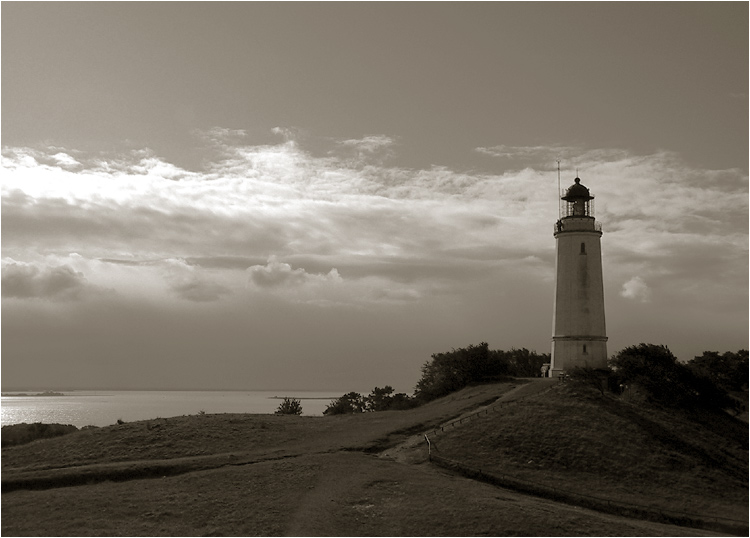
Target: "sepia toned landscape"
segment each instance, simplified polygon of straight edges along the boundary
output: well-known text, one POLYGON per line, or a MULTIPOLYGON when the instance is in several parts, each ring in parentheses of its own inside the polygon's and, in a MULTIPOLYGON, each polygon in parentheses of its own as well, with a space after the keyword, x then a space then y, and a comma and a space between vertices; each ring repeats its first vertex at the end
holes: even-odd
POLYGON ((3 535, 244 535, 353 536, 664 535, 675 536, 741 534, 747 530, 747 423, 716 413, 669 412, 647 403, 635 404, 580 383, 538 379, 469 387, 414 409, 318 417, 271 415, 200 415, 158 419, 91 429, 2 450, 3 535), (429 435, 432 454, 506 480, 503 488, 430 462, 425 434, 429 435), (587 509, 583 496, 592 495, 610 505, 602 510, 587 509), (562 493, 577 495, 580 502, 559 501, 562 493), (649 512, 632 518, 634 504, 649 512))
POLYGON ((2 2, 2 533, 6 536, 748 536, 748 136, 748 2, 2 2))

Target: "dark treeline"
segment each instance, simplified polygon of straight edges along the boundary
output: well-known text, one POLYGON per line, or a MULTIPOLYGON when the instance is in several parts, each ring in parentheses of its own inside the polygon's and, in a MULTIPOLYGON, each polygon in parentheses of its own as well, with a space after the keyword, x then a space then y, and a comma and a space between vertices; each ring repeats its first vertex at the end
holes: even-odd
POLYGON ((327 407, 323 414, 330 415, 391 410, 402 410, 415 407, 420 404, 417 400, 404 393, 393 394, 395 389, 387 385, 383 388, 375 387, 368 397, 355 392, 348 393, 339 398, 332 401, 327 407))
POLYGON ((748 350, 740 350, 736 353, 730 352, 721 353, 714 351, 706 351, 701 355, 686 363, 696 374, 709 378, 718 386, 729 392, 739 392, 748 389, 748 350))
POLYGON ((569 373, 573 380, 590 384, 600 390, 603 395, 606 389, 613 393, 642 399, 668 407, 725 409, 738 414, 744 406, 742 401, 732 397, 732 393, 748 391, 748 350, 722 353, 707 351, 686 363, 679 362, 666 345, 642 344, 628 347, 615 354, 609 361, 609 369, 596 371, 588 368, 576 368, 569 373))
POLYGON ((423 365, 421 378, 417 384, 414 397, 422 403, 444 396, 472 384, 498 381, 505 377, 540 377, 542 364, 550 362, 550 354, 541 354, 525 349, 511 349, 510 351, 490 350, 487 343, 483 342, 478 345, 471 345, 466 348, 455 349, 449 352, 433 354, 432 359, 423 365))
POLYGON ((490 350, 487 343, 483 343, 432 355, 431 359, 422 366, 422 375, 412 396, 403 393, 393 394, 393 390, 389 385, 383 388, 375 387, 368 397, 351 391, 331 403, 323 414, 338 414, 395 409, 408 409, 446 395, 472 384, 499 381, 506 377, 539 377, 542 365, 550 360, 550 354, 541 354, 525 349, 513 349, 509 351, 490 350))
MULTIPOLYGON (((596 387, 603 394, 607 390, 615 394, 639 395, 652 402, 675 407, 699 407, 729 410, 738 413, 745 405, 733 395, 748 391, 748 351, 724 352, 707 351, 686 363, 680 362, 665 345, 642 344, 624 349, 611 357, 608 369, 577 368, 569 372, 571 379, 596 387)), ((490 350, 487 343, 482 343, 433 355, 421 368, 422 374, 412 396, 402 393, 395 394, 392 386, 376 387, 367 397, 352 391, 332 401, 324 413, 328 415, 377 411, 410 409, 473 384, 497 382, 514 377, 539 377, 543 363, 550 363, 550 354, 540 354, 526 349, 490 350)))

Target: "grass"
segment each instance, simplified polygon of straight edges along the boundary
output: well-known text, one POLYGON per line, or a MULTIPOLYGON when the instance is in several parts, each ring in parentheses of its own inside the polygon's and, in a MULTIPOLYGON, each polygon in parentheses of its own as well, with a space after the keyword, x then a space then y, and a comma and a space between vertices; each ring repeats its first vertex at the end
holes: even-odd
POLYGON ((162 479, 129 481, 122 483, 105 482, 83 487, 67 488, 63 496, 59 490, 21 491, 3 495, 3 535, 162 536, 202 536, 223 535, 246 536, 456 536, 573 535, 606 536, 701 535, 693 530, 617 518, 498 489, 422 465, 410 466, 352 451, 340 453, 307 455, 288 460, 263 462, 254 465, 221 468, 162 479))
POLYGON ((23 423, 5 426, 2 429, 2 447, 24 444, 40 438, 50 438, 69 434, 77 430, 76 426, 56 424, 44 424, 39 422, 30 424, 23 423))
MULTIPOLYGON (((626 465, 614 464, 611 472, 598 463, 587 475, 582 462, 595 456, 612 462, 621 456, 612 452, 611 426, 620 430, 628 423, 634 432, 644 427, 631 424, 636 417, 596 409, 597 402, 558 390, 533 395, 533 384, 510 384, 474 386, 414 410, 327 417, 256 415, 201 415, 136 422, 81 431, 65 436, 2 449, 2 534, 7 535, 246 535, 404 536, 409 535, 571 535, 575 536, 706 535, 705 531, 617 517, 522 494, 474 481, 425 463, 426 453, 421 433, 497 399, 504 401, 525 393, 532 396, 487 416, 485 425, 474 419, 437 439, 439 450, 449 457, 491 461, 529 476, 549 475, 572 486, 590 487, 595 472, 610 480, 626 465), (557 448, 568 442, 571 453, 554 455, 541 467, 530 465, 522 454, 550 455, 555 433, 540 435, 546 420, 559 415, 599 413, 598 423, 572 418, 558 432, 557 448), (566 463, 568 471, 554 471, 566 463)), ((667 468, 671 476, 698 485, 725 480, 726 471, 708 466, 701 478, 682 477, 695 470, 684 465, 667 468)), ((667 487, 663 485, 639 492, 640 498, 654 503, 667 487)), ((726 452, 735 455, 735 443, 730 440, 708 454, 715 459, 726 452)), ((625 476, 617 487, 626 492, 632 475, 625 476)), ((706 426, 684 426, 694 435, 706 426)), ((703 450, 702 442, 690 446, 703 450)), ((745 445, 745 487, 747 482, 745 445)))
POLYGON ((595 391, 562 384, 550 392, 464 423, 459 429, 450 429, 433 440, 439 455, 494 474, 505 474, 541 485, 622 502, 644 505, 654 509, 671 510, 747 521, 748 490, 747 425, 722 413, 686 412, 643 405, 632 405, 610 396, 602 397, 595 391))

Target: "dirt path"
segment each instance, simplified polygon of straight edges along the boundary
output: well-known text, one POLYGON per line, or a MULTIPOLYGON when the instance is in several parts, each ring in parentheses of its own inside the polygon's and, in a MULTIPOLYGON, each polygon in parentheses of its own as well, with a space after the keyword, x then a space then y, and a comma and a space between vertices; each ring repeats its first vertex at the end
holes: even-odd
POLYGON ((361 488, 368 478, 366 470, 360 462, 347 455, 336 459, 336 466, 332 469, 330 463, 330 457, 325 460, 319 457, 324 467, 318 475, 316 482, 306 493, 296 509, 286 530, 285 536, 324 535, 330 532, 333 520, 337 519, 337 513, 342 510, 342 504, 358 505, 364 515, 372 505, 356 496, 355 491, 361 488))
POLYGON ((354 452, 313 456, 304 461, 315 461, 317 476, 297 504, 284 531, 285 536, 335 536, 345 532, 348 536, 447 536, 476 535, 605 535, 613 532, 626 535, 658 534, 669 535, 700 535, 701 531, 674 527, 609 515, 558 503, 473 481, 428 465, 404 464, 354 452))

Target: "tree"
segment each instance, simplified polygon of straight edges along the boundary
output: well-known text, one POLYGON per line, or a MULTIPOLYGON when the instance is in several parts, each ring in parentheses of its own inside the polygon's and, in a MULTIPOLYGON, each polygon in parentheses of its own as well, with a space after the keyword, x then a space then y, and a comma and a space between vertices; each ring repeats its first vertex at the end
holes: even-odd
POLYGON ((415 399, 404 393, 396 393, 392 398, 390 408, 392 410, 404 410, 411 409, 418 406, 419 402, 415 399))
POLYGON ((570 379, 574 382, 594 388, 599 391, 602 397, 604 396, 607 385, 609 370, 603 369, 596 369, 589 367, 574 367, 569 373, 570 379))
POLYGON ((471 345, 465 348, 455 349, 449 352, 433 354, 432 359, 422 366, 422 376, 415 389, 415 397, 422 403, 444 396, 473 383, 483 383, 495 381, 505 376, 538 377, 540 373, 542 364, 550 362, 549 354, 538 354, 525 348, 508 351, 489 350, 487 343, 483 342, 478 345, 471 345))
POLYGON ((478 345, 471 345, 466 348, 454 349, 450 352, 433 354, 432 359, 422 366, 422 378, 418 381, 415 392, 415 396, 422 401, 429 401, 443 396, 460 389, 471 383, 486 379, 490 373, 489 354, 488 344, 483 342, 478 345))
POLYGON ((736 353, 728 352, 721 354, 715 351, 707 351, 691 360, 686 365, 697 374, 710 379, 717 385, 727 391, 740 391, 747 388, 748 380, 748 350, 740 350, 736 353))
POLYGON ((302 415, 302 410, 301 401, 297 399, 285 397, 281 403, 278 407, 274 414, 279 415, 302 415))
POLYGON ((375 387, 368 397, 365 399, 366 411, 383 411, 387 410, 391 407, 393 400, 392 394, 394 390, 391 386, 387 385, 383 388, 375 387))
POLYGON ((324 411, 323 415, 331 415, 355 413, 361 413, 365 411, 366 405, 365 399, 361 394, 354 392, 350 392, 337 399, 331 401, 331 402, 324 411))
POLYGON ((695 406, 726 409, 735 407, 735 402, 727 393, 708 378, 696 375, 690 368, 679 362, 666 346, 641 343, 637 346, 631 346, 622 350, 610 359, 609 363, 618 382, 623 385, 636 385, 642 387, 649 400, 673 407, 690 407, 695 406))
POLYGON ((494 352, 496 355, 495 359, 499 364, 497 366, 493 365, 493 371, 497 371, 501 375, 509 375, 519 377, 539 377, 542 365, 550 362, 550 354, 539 354, 524 348, 519 349, 513 348, 509 351, 502 351, 494 352))

